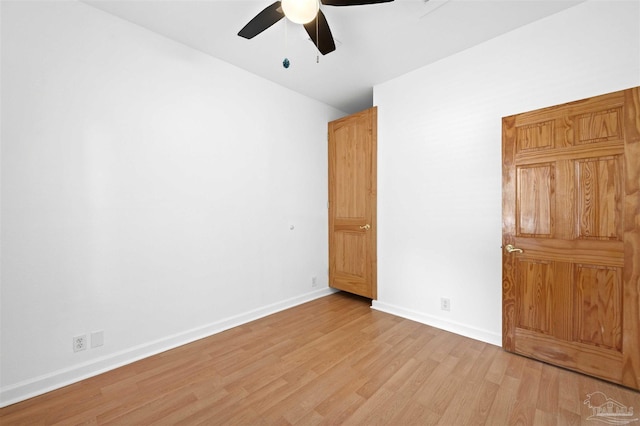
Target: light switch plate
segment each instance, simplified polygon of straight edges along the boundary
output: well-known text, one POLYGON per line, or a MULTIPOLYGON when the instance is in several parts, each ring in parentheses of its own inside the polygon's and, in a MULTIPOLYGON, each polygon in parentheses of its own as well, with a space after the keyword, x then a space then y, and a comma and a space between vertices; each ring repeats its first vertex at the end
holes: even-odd
POLYGON ((91 335, 91 348, 101 347, 104 343, 104 333, 101 329, 100 331, 92 332, 91 335))

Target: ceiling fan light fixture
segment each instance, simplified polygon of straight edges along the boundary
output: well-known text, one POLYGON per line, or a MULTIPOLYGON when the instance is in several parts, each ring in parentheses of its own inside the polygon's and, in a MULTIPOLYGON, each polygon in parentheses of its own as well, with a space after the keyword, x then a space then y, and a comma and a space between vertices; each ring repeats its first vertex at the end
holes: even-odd
POLYGON ((294 23, 305 24, 312 21, 317 15, 319 8, 319 0, 282 0, 281 3, 282 9, 286 17, 294 23))

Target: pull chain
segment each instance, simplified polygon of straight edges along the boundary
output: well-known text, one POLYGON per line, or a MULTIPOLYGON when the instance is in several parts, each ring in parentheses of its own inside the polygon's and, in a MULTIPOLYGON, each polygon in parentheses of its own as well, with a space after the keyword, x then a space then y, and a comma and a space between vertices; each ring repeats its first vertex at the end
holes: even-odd
MULTIPOLYGON (((319 17, 320 11, 318 11, 318 13, 316 16, 316 46, 319 51, 319 17)), ((319 56, 317 53, 316 58, 316 62, 318 65, 319 61, 319 56)))
POLYGON ((285 17, 284 22, 284 45, 285 57, 283 60, 282 64, 285 69, 288 69, 290 65, 290 61, 286 56, 286 55, 288 51, 288 40, 287 31, 288 27, 287 23, 287 19, 285 17))

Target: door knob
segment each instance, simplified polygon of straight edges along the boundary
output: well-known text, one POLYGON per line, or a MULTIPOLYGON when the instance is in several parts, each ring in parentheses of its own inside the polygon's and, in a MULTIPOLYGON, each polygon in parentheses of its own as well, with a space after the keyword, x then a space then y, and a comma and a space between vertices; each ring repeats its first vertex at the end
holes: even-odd
POLYGON ((359 226, 359 229, 364 230, 368 230, 370 229, 370 225, 368 224, 366 224, 362 226, 359 226))
POLYGON ((512 246, 514 245, 508 244, 505 248, 508 253, 512 253, 515 252, 519 253, 523 253, 523 250, 519 248, 512 246))

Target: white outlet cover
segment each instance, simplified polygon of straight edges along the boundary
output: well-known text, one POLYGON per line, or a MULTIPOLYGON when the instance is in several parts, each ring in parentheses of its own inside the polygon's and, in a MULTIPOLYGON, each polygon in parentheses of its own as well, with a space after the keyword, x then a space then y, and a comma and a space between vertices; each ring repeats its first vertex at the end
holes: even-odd
POLYGON ((74 336, 72 341, 73 347, 73 351, 76 352, 83 351, 87 349, 87 335, 80 335, 78 336, 74 336))
POLYGON ((449 298, 441 298, 441 310, 448 311, 450 311, 451 306, 450 305, 451 303, 449 298))

